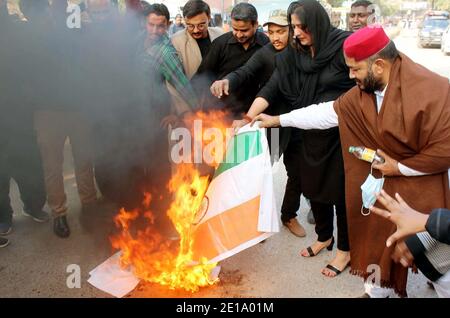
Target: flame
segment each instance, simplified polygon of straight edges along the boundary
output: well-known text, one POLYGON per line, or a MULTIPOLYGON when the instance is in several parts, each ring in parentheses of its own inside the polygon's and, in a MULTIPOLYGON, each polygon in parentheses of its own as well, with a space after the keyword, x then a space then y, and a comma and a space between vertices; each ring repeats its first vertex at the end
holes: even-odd
MULTIPOLYGON (((122 208, 114 219, 116 226, 121 230, 119 234, 110 238, 113 248, 121 250, 121 266, 125 268, 131 268, 137 277, 147 282, 157 283, 173 289, 182 289, 192 292, 198 291, 200 287, 210 286, 217 283, 218 279, 211 279, 211 272, 218 264, 211 263, 204 257, 194 261, 194 254, 193 250, 194 238, 193 234, 196 215, 201 208, 203 199, 209 184, 209 175, 202 176, 198 170, 198 166, 194 164, 180 164, 168 184, 169 191, 173 196, 167 214, 179 235, 180 239, 177 245, 160 234, 156 225, 154 213, 149 209, 152 198, 151 193, 145 193, 141 209, 127 211, 122 208), (145 223, 145 228, 139 229, 141 223, 145 223)), ((207 113, 199 112, 185 119, 188 127, 192 127, 194 120, 202 120, 203 128, 218 128, 226 136, 225 130, 229 127, 226 113, 221 111, 207 113)), ((203 135, 197 136, 193 134, 196 140, 204 144, 203 135)), ((213 164, 218 165, 219 161, 213 164)))
MULTIPOLYGON (((214 158, 214 162, 209 163, 205 160, 203 161, 208 165, 217 168, 222 161, 226 146, 231 136, 231 121, 229 113, 221 110, 208 111, 210 112, 201 111, 188 115, 184 120, 188 128, 189 126, 193 137, 193 145, 197 143, 203 145, 207 145, 207 141, 211 143, 214 141, 218 141, 221 145, 220 154, 216 155, 214 147, 211 152, 211 156, 214 158), (209 140, 205 140, 204 132, 209 129, 215 129, 220 131, 221 140, 209 140), (201 121, 202 125, 202 131, 199 135, 195 130, 195 121, 201 121)), ((202 156, 204 160, 204 156, 202 156)))

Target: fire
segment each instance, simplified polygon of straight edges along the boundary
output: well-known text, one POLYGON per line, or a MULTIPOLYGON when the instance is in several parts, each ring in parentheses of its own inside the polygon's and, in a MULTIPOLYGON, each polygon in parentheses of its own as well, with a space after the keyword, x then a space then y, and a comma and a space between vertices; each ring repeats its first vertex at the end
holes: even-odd
MULTIPOLYGON (((215 284, 219 280, 211 278, 211 273, 217 264, 208 262, 204 257, 194 261, 193 243, 197 212, 201 210, 203 199, 209 184, 209 175, 201 175, 197 165, 191 164, 179 164, 168 185, 169 190, 173 197, 167 214, 179 235, 178 244, 162 236, 155 224, 155 214, 149 209, 152 198, 151 193, 145 193, 142 208, 132 211, 127 211, 122 208, 114 219, 115 224, 121 231, 118 235, 111 238, 113 248, 121 249, 121 265, 132 269, 135 275, 142 280, 167 286, 171 289, 182 289, 195 293, 199 288, 215 284), (141 229, 136 228, 139 224, 145 223, 145 228, 141 229)), ((204 127, 212 127, 220 129, 224 135, 229 123, 225 123, 226 113, 220 112, 206 113, 200 112, 186 119, 187 127, 194 120, 201 119, 204 127)))

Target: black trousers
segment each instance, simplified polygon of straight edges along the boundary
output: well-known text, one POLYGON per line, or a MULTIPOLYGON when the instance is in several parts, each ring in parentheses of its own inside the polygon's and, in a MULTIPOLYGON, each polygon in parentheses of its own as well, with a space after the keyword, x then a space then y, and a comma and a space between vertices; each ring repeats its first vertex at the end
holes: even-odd
POLYGON ((17 182, 21 199, 24 205, 24 210, 35 211, 42 210, 46 201, 46 195, 42 164, 42 162, 35 135, 27 132, 28 133, 8 135, 8 138, 3 138, 0 142, 0 222, 7 222, 11 221, 13 212, 9 196, 10 190, 10 182, 11 178, 17 182))
POLYGON ((288 222, 290 219, 295 218, 300 207, 301 193, 302 195, 300 172, 299 157, 301 153, 300 141, 301 143, 300 135, 293 129, 288 145, 284 153, 283 161, 287 171, 287 182, 284 196, 281 211, 281 219, 283 223, 288 222))
MULTIPOLYGON (((315 230, 318 236, 318 241, 322 242, 326 241, 333 237, 334 223, 334 206, 331 204, 325 204, 311 201, 311 206, 316 223, 315 230)), ((351 249, 349 247, 348 232, 346 216, 346 210, 345 205, 335 205, 336 209, 337 225, 337 246, 339 250, 344 251, 348 251, 351 249)))

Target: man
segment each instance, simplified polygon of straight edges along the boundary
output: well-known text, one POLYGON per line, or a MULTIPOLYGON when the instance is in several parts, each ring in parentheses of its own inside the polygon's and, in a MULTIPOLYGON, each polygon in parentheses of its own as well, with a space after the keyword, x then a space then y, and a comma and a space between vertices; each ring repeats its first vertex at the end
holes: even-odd
POLYGON ((397 228, 396 232, 387 239, 386 244, 389 247, 397 241, 405 239, 406 246, 397 245, 393 258, 395 262, 399 262, 405 267, 410 267, 414 263, 417 267, 432 283, 432 285, 440 298, 450 298, 450 210, 444 209, 434 209, 429 215, 414 210, 406 203, 397 192, 394 199, 383 190, 377 195, 377 199, 387 210, 375 207, 370 207, 370 211, 389 220, 395 224, 397 228))
MULTIPOLYGON (((146 38, 143 44, 142 52, 148 61, 159 63, 157 72, 157 76, 167 84, 167 89, 170 93, 175 92, 184 101, 184 105, 173 102, 172 107, 171 114, 180 115, 188 111, 197 106, 197 100, 186 75, 184 71, 182 63, 178 55, 167 34, 169 19, 166 17, 167 9, 163 4, 159 5, 150 6, 144 13, 146 17, 146 38)), ((168 122, 165 119, 162 126, 167 127, 168 122)), ((157 84, 160 84, 160 79, 157 84)), ((151 65, 154 67, 158 65, 151 65)))
MULTIPOLYGON (((350 70, 350 77, 356 80, 357 85, 336 101, 314 105, 279 116, 258 115, 254 120, 262 120, 262 127, 293 126, 303 129, 325 129, 339 125, 342 148, 347 150, 350 146, 361 145, 373 149, 384 149, 377 152, 386 159, 384 164, 374 164, 373 168, 380 171, 377 177, 386 177, 384 184, 382 179, 369 178, 364 182, 371 169, 370 165, 347 152, 343 152, 345 171, 347 216, 349 233, 352 273, 367 278, 370 264, 377 264, 380 268, 381 280, 375 284, 366 283, 366 297, 387 297, 391 291, 383 287, 391 287, 402 296, 406 296, 407 269, 390 261, 394 246, 386 247, 384 241, 396 230, 390 222, 368 215, 367 210, 376 200, 375 193, 363 189, 370 188, 377 189, 381 185, 387 193, 401 192, 407 201, 421 211, 430 211, 436 206, 450 208, 450 194, 448 182, 448 170, 450 166, 450 93, 448 79, 439 76, 413 62, 406 56, 397 51, 394 44, 380 27, 366 27, 354 33, 344 43, 345 60, 350 70)), ((396 246, 404 246, 404 242, 398 242, 396 246)))
MULTIPOLYGON (((218 37, 224 33, 220 28, 208 27, 211 19, 211 13, 209 5, 205 2, 201 0, 190 0, 183 6, 183 14, 186 24, 186 29, 182 32, 178 32, 171 37, 171 41, 179 56, 182 62, 184 71, 189 80, 191 79, 198 69, 204 57, 208 54, 212 42, 218 37)), ((190 106, 188 106, 171 85, 168 85, 169 92, 171 93, 172 103, 179 114, 190 110, 190 106)))
MULTIPOLYGON (((80 52, 78 37, 79 29, 68 29, 59 15, 64 15, 64 11, 60 10, 62 1, 53 1, 52 6, 59 6, 53 10, 53 19, 46 18, 53 25, 46 30, 41 29, 39 44, 43 51, 38 53, 39 58, 47 58, 38 66, 36 80, 40 90, 37 95, 38 107, 34 120, 40 151, 42 157, 48 204, 52 211, 54 233, 61 238, 66 238, 70 236, 70 228, 67 221, 67 215, 68 207, 64 184, 63 168, 64 158, 63 154, 66 140, 70 140, 74 162, 77 187, 83 209, 93 206, 97 200, 97 194, 94 180, 91 126, 82 110, 85 101, 79 99, 78 94, 79 85, 82 81, 80 71, 81 64, 78 59, 80 52), (48 81, 42 81, 41 77, 44 72, 47 76, 48 81)), ((87 1, 89 11, 95 8, 95 0, 87 1)), ((27 17, 30 17, 22 10, 27 17)), ((33 21, 32 16, 29 21, 33 21)))
POLYGON ((170 197, 166 186, 171 176, 171 166, 168 156, 168 139, 167 130, 171 115, 183 116, 173 106, 167 84, 170 84, 190 109, 196 106, 197 102, 196 97, 185 74, 179 57, 171 43, 167 33, 169 25, 169 12, 165 4, 151 4, 144 12, 146 19, 146 36, 138 50, 137 63, 141 78, 140 83, 141 102, 136 112, 137 118, 137 126, 135 140, 137 152, 136 168, 141 171, 144 177, 138 187, 143 195, 144 190, 150 192, 152 196, 152 203, 151 208, 155 213, 164 231, 171 227, 170 222, 166 219, 165 214, 169 207, 170 197))
POLYGON ((365 0, 357 0, 351 5, 351 9, 349 15, 349 31, 355 32, 360 29, 367 26, 370 15, 374 13, 373 5, 371 1, 365 0))
POLYGON ((247 85, 250 81, 256 81, 261 89, 270 78, 275 68, 275 55, 285 49, 289 42, 289 28, 286 11, 282 10, 275 10, 270 13, 269 20, 263 26, 267 26, 270 42, 252 56, 246 64, 238 69, 226 75, 223 79, 215 81, 210 88, 212 94, 217 97, 220 98, 233 92, 243 85, 247 85))
POLYGON ((175 19, 174 23, 170 26, 169 31, 169 36, 171 36, 175 34, 180 31, 185 29, 185 27, 182 22, 182 18, 181 14, 177 14, 175 18, 175 19))
POLYGON ((239 3, 233 9, 231 15, 233 31, 227 33, 219 37, 213 42, 209 53, 203 60, 193 80, 198 91, 204 90, 201 95, 206 99, 207 106, 213 105, 213 107, 225 108, 231 112, 237 118, 241 117, 242 113, 248 110, 256 95, 260 87, 257 82, 252 82, 247 85, 236 90, 232 95, 224 97, 220 103, 217 103, 217 99, 212 96, 209 90, 205 89, 205 84, 209 87, 213 81, 223 78, 243 65, 260 49, 270 41, 262 32, 257 31, 258 27, 258 17, 256 9, 253 5, 246 3, 239 3))
MULTIPOLYGON (((22 200, 24 204, 23 214, 38 222, 45 222, 49 220, 49 216, 43 209, 46 199, 42 163, 33 126, 34 102, 38 92, 32 91, 36 86, 35 77, 30 62, 36 58, 33 53, 37 54, 35 43, 28 40, 34 37, 34 31, 19 22, 14 22, 9 15, 6 5, 6 1, 0 3, 0 45, 2 49, 0 53, 0 82, 3 90, 0 96, 0 107, 2 111, 0 118, 0 186, 0 235, 8 235, 12 230, 13 211, 9 195, 11 178, 17 182, 22 200)), ((43 22, 46 17, 44 12, 48 5, 47 1, 42 0, 33 2, 23 1, 22 6, 23 12, 33 20, 35 29, 41 30, 39 22, 43 22)), ((2 239, 0 245, 6 245, 6 240, 2 239)), ((42 91, 38 93, 46 93, 42 91)))
POLYGON ((180 32, 172 36, 171 40, 181 59, 186 76, 191 79, 198 69, 203 59, 208 53, 211 47, 211 43, 224 32, 219 28, 213 27, 208 27, 211 20, 211 13, 209 5, 205 2, 201 0, 190 0, 183 6, 183 14, 186 24, 186 29, 184 32, 180 32))

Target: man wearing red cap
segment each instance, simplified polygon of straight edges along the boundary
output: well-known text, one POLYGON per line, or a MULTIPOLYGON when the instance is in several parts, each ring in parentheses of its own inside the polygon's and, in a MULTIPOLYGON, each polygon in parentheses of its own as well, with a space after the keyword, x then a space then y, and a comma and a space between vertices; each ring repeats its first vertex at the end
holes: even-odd
POLYGON ((376 199, 375 192, 382 188, 389 194, 401 193, 405 200, 418 210, 431 212, 434 206, 450 207, 449 173, 450 163, 450 87, 448 79, 440 76, 415 63, 404 54, 399 53, 382 28, 373 26, 361 29, 348 37, 344 43, 345 61, 350 70, 350 77, 356 80, 357 85, 335 101, 311 106, 279 116, 258 115, 253 121, 261 121, 261 127, 290 126, 305 129, 325 129, 339 125, 342 149, 347 149, 351 146, 362 146, 378 150, 378 154, 386 159, 384 163, 368 164, 343 150, 345 172, 347 216, 349 233, 352 274, 376 280, 368 279, 366 285, 366 297, 387 297, 389 290, 378 287, 393 288, 400 296, 406 296, 407 269, 392 261, 391 257, 394 253, 398 259, 409 252, 403 240, 388 248, 385 244, 386 239, 395 232, 395 227, 388 221, 370 213, 366 208, 374 205, 376 199), (374 177, 366 178, 374 171, 374 177), (366 187, 376 189, 365 191, 366 187))

